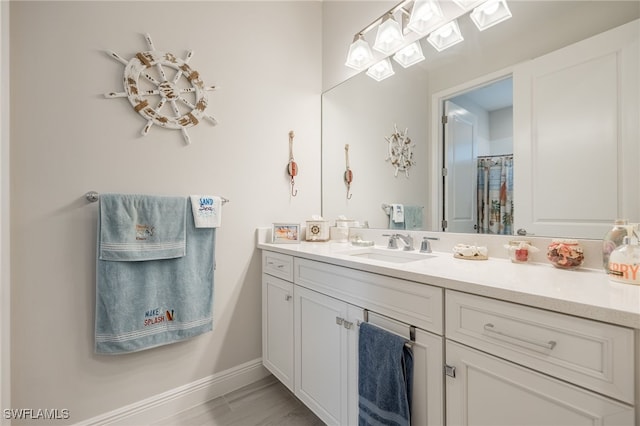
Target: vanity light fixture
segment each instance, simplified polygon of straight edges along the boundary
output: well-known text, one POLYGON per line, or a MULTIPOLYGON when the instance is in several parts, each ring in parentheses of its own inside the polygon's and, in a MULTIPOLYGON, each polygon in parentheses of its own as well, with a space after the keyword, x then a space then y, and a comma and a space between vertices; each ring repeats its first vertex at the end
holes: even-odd
POLYGON ((453 2, 465 11, 469 10, 474 6, 479 3, 479 0, 453 0, 453 2))
POLYGON ((427 39, 432 46, 439 52, 452 46, 464 40, 456 20, 453 20, 430 34, 427 39))
POLYGON ((354 42, 350 45, 345 65, 354 69, 361 71, 371 65, 374 60, 373 54, 368 42, 364 38, 363 34, 359 33, 354 38, 354 42))
POLYGON ((377 81, 383 80, 395 74, 390 61, 389 58, 385 58, 372 66, 367 70, 366 74, 377 81))
POLYGON ((415 42, 398 51, 393 57, 393 59, 405 68, 415 64, 425 59, 419 40, 415 42))
POLYGON ((407 27, 412 31, 422 36, 426 35, 428 33, 444 20, 442 11, 436 0, 416 0, 413 6, 407 27))
POLYGON ((367 70, 367 75, 379 81, 394 74, 389 58, 393 55, 394 60, 406 68, 425 59, 419 41, 426 36, 428 42, 439 52, 444 50, 464 40, 456 19, 467 14, 481 31, 507 19, 512 16, 505 0, 452 0, 462 11, 455 7, 448 7, 442 10, 444 0, 401 0, 401 1, 356 34, 349 48, 345 65, 359 71, 367 70), (377 29, 373 50, 363 36, 373 29, 377 29), (400 24, 395 18, 399 16, 400 24))
POLYGON ((386 55, 390 54, 397 50, 404 42, 404 38, 402 29, 399 23, 394 18, 391 12, 385 15, 380 25, 379 25, 373 49, 374 49, 386 55))
POLYGON ((477 7, 470 13, 470 18, 481 32, 482 31, 503 21, 512 17, 512 15, 507 5, 505 0, 488 0, 488 1, 477 7))

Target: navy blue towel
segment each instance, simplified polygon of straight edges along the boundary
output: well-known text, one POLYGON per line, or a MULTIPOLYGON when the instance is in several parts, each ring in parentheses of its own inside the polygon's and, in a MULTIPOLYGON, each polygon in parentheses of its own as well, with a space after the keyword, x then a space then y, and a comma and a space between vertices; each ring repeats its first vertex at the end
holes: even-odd
POLYGON ((405 345, 406 339, 368 323, 361 323, 359 334, 359 377, 358 381, 359 395, 359 426, 370 426, 389 425, 393 426, 410 425, 410 410, 413 368, 413 355, 411 349, 405 345))

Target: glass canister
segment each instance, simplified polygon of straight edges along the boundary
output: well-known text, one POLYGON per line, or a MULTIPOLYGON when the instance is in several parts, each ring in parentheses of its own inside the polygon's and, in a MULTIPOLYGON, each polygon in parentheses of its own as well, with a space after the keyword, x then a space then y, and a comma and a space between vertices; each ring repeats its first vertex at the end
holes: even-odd
POLYGON ((523 263, 528 262, 530 253, 540 251, 532 245, 530 241, 518 240, 513 241, 509 241, 509 244, 504 246, 508 251, 510 260, 515 263, 523 263))
POLYGON ((628 227, 628 221, 624 219, 616 219, 613 228, 607 232, 603 239, 603 265, 605 272, 609 273, 609 258, 612 252, 618 247, 622 245, 624 237, 630 234, 628 227))
POLYGON ((569 239, 554 239, 550 245, 548 246, 547 255, 548 260, 556 267, 563 269, 575 269, 582 265, 584 258, 584 253, 582 247, 577 240, 569 239))
POLYGON ((618 247, 611 253, 608 271, 609 276, 611 280, 628 284, 640 285, 640 246, 636 238, 633 244, 628 237, 624 237, 622 245, 618 247))

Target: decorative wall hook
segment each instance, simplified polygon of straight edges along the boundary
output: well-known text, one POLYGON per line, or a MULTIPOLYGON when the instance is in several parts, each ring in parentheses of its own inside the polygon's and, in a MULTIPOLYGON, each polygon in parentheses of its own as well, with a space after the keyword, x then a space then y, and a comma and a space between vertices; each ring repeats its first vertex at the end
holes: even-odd
POLYGON ((346 169, 344 173, 344 180, 347 187, 347 198, 349 201, 352 197, 352 194, 350 192, 350 187, 351 183, 353 180, 353 173, 350 168, 349 161, 349 144, 345 144, 345 151, 346 169))
POLYGON ((294 178, 298 173, 298 168, 297 164, 294 160, 293 153, 293 140, 295 135, 293 131, 289 131, 289 160, 287 168, 288 175, 290 176, 291 182, 291 196, 295 197, 298 191, 294 190, 295 182, 294 178))

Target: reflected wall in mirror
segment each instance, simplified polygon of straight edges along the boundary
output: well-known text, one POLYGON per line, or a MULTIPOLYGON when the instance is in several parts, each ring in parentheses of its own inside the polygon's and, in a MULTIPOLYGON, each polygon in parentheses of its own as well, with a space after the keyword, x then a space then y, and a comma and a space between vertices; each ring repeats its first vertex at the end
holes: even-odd
POLYGON ((426 96, 415 96, 416 93, 427 93, 426 76, 422 69, 413 67, 405 69, 398 69, 392 78, 377 82, 362 73, 335 89, 324 93, 322 101, 322 174, 323 218, 330 220, 342 216, 362 222, 367 221, 372 228, 388 228, 389 218, 382 208, 382 204, 402 204, 422 207, 422 222, 427 223, 424 214, 429 208, 426 184, 428 179, 427 148, 427 136, 428 100, 426 96), (394 168, 388 160, 388 138, 395 130, 395 125, 400 133, 406 130, 412 144, 414 164, 408 171, 408 177, 403 171, 394 176, 394 168), (344 145, 349 143, 349 160, 353 178, 350 188, 351 199, 347 199, 344 178, 345 166, 344 145))
MULTIPOLYGON (((471 87, 470 81, 482 85, 487 75, 496 80, 510 75, 522 64, 553 51, 632 21, 640 17, 640 3, 633 1, 573 1, 561 2, 518 1, 509 3, 514 18, 483 32, 478 32, 466 15, 458 21, 466 40, 447 51, 438 53, 423 42, 426 60, 408 69, 403 69, 396 65, 396 75, 379 83, 361 73, 323 94, 322 198, 323 216, 331 221, 339 215, 361 221, 367 220, 372 228, 389 228, 389 218, 381 208, 382 204, 397 203, 424 206, 424 230, 441 231, 445 208, 442 170, 444 163, 443 131, 438 114, 444 99, 452 98, 471 87), (414 144, 416 165, 411 168, 409 180, 400 175, 394 179, 385 160, 386 137, 396 124, 399 129, 407 128, 414 144), (347 142, 350 146, 350 160, 354 178, 351 187, 353 198, 347 201, 344 180, 344 146, 347 142), (435 95, 442 95, 441 104, 434 102, 435 95)), ((538 228, 534 234, 541 236, 600 238, 600 228, 588 232, 576 225, 586 221, 577 213, 571 220, 562 220, 556 228, 538 228)), ((546 191, 534 182, 541 178, 535 175, 531 157, 541 154, 514 146, 514 163, 521 180, 528 180, 529 191, 546 191)), ((610 163, 603 168, 602 164, 585 165, 586 169, 598 170, 601 175, 614 176, 612 193, 620 190, 624 175, 610 163)), ((531 212, 531 201, 523 200, 526 191, 519 192, 516 181, 514 198, 520 201, 520 210, 531 212)), ((632 213, 630 220, 639 221, 637 203, 625 206, 622 210, 632 213)), ((522 115, 514 123, 514 132, 521 138, 522 120, 522 115)), ((573 206, 570 211, 588 211, 593 205, 573 206)), ((603 230, 616 217, 602 218, 603 230)), ((589 120, 585 118, 581 131, 589 133, 589 120)), ((589 190, 585 188, 585 195, 580 196, 593 204, 596 197, 585 197, 589 190)), ((630 152, 637 164, 640 160, 637 150, 630 152)), ((561 202, 563 197, 553 197, 554 202, 561 202)), ((518 211, 516 207, 514 221, 518 223, 518 211)), ((637 180, 631 184, 638 191, 637 180)), ((631 189, 628 181, 624 190, 631 189)))

